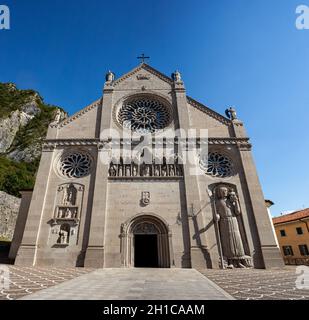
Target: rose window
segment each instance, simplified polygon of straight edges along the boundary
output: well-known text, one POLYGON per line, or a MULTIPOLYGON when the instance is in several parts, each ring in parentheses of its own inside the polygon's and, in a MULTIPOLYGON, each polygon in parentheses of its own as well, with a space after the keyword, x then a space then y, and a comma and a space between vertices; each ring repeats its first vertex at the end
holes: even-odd
POLYGON ((63 175, 70 178, 80 178, 88 175, 90 171, 91 165, 91 159, 89 155, 85 153, 75 152, 69 154, 64 156, 61 160, 59 164, 59 170, 61 173, 63 175))
POLYGON ((120 109, 117 117, 119 122, 123 127, 139 133, 152 133, 165 128, 169 124, 170 120, 170 115, 169 110, 164 104, 159 101, 155 99, 143 98, 137 98, 125 103, 120 109))
POLYGON ((231 175, 232 173, 232 163, 230 159, 226 156, 217 152, 211 152, 206 155, 202 156, 200 160, 200 165, 201 167, 206 173, 207 174, 218 177, 227 177, 231 175))

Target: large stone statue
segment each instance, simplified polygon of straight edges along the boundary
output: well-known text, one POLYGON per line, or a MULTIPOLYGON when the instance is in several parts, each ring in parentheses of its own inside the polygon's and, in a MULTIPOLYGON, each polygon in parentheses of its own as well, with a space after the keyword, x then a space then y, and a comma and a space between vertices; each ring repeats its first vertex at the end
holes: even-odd
POLYGON ((235 268, 233 267, 242 268, 251 267, 252 265, 251 257, 245 254, 244 246, 239 226, 239 220, 237 217, 241 215, 239 201, 235 192, 224 186, 219 186, 216 190, 215 194, 216 218, 218 222, 223 258, 224 262, 228 268, 235 268))

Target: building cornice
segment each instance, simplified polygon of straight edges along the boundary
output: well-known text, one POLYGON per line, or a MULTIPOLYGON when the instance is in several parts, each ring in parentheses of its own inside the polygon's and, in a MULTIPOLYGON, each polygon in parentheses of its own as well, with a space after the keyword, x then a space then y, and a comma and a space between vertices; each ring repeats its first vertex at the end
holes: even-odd
POLYGON ((45 139, 43 143, 42 147, 44 151, 52 150, 58 147, 63 147, 82 146, 91 146, 98 147, 100 143, 100 139, 45 139))
MULTIPOLYGON (((57 147, 61 147, 84 146, 92 146, 101 149, 102 147, 107 141, 99 140, 101 139, 48 139, 44 140, 43 145, 43 150, 51 150, 57 147)), ((208 139, 208 145, 232 145, 237 146, 241 148, 250 149, 251 145, 248 138, 218 138, 212 137, 208 139)), ((135 145, 142 141, 132 140, 134 141, 129 141, 125 139, 120 139, 120 144, 122 145, 126 145, 131 142, 134 146, 135 145)), ((200 144, 200 138, 196 138, 197 144, 200 144)), ((178 145, 179 141, 177 140, 173 142, 178 145)), ((119 142, 114 142, 118 144, 119 142)))
POLYGON ((208 144, 211 145, 232 145, 236 146, 241 150, 251 150, 252 148, 252 144, 248 141, 250 141, 249 138, 237 138, 233 137, 227 138, 218 138, 214 137, 212 138, 208 138, 208 144))

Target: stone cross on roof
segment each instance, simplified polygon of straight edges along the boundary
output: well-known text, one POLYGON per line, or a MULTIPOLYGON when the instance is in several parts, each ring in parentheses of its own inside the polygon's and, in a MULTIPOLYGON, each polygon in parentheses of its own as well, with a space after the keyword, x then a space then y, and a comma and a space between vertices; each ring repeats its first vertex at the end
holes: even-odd
POLYGON ((144 63, 146 59, 150 59, 150 57, 146 56, 145 56, 144 52, 143 54, 140 54, 142 55, 136 58, 139 59, 140 59, 142 63, 144 63))

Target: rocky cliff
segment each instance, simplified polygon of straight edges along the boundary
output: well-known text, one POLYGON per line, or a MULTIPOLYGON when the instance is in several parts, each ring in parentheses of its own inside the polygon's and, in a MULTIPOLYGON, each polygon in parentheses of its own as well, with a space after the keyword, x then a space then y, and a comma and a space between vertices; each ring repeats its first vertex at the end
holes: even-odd
MULTIPOLYGON (((32 90, 18 90, 14 84, 10 83, 0 83, 0 154, 8 158, 19 162, 22 161, 29 163, 40 157, 41 144, 46 134, 48 125, 54 118, 58 108, 57 107, 45 104, 39 94, 32 90)), ((67 115, 60 109, 63 117, 67 115)))
POLYGON ((36 173, 41 153, 41 148, 42 142, 46 135, 48 126, 54 119, 58 109, 60 109, 62 118, 66 117, 66 113, 58 107, 45 104, 38 92, 31 90, 19 90, 13 83, 0 83, 0 192, 0 237, 12 237, 12 229, 15 224, 15 219, 17 215, 20 199, 16 198, 20 196, 19 190, 33 188, 36 173))

